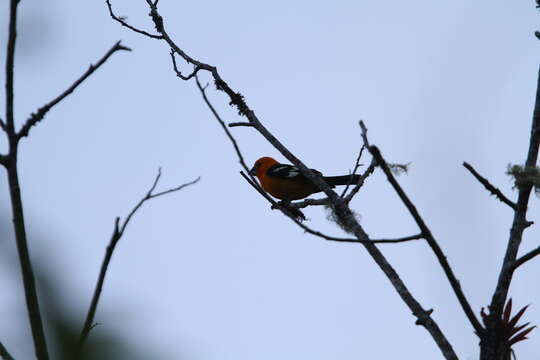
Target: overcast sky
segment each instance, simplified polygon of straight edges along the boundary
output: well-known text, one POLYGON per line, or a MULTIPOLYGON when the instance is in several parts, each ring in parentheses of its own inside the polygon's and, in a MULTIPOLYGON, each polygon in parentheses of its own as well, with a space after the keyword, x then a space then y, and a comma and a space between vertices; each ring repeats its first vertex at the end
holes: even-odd
MULTIPOLYGON (((57 107, 21 142, 20 175, 33 259, 56 277, 69 308, 82 324, 115 216, 124 216, 147 190, 161 165, 163 189, 201 177, 199 184, 149 203, 138 213, 115 252, 96 319, 102 329, 111 329, 163 360, 284 359, 437 359, 443 356, 425 329, 414 325, 415 319, 362 246, 326 242, 306 234, 262 199, 239 175, 240 166, 228 141, 204 104, 193 82, 179 81, 172 72, 168 50, 163 43, 133 33, 110 20, 104 1, 53 1, 41 2, 21 1, 16 63, 16 114, 19 125, 33 111, 57 95, 120 39, 135 51, 117 53, 70 97, 57 107)), ((347 174, 361 145, 357 120, 365 119, 371 140, 390 162, 412 163, 409 174, 399 178, 441 245, 476 313, 490 302, 507 240, 513 212, 488 194, 460 164, 466 160, 513 199, 517 196, 505 171, 508 164, 525 161, 538 70, 540 42, 532 34, 540 27, 534 1, 308 1, 235 1, 186 2, 160 0, 160 9, 171 36, 193 57, 217 66, 225 80, 244 96, 264 124, 307 165, 331 175, 347 174)), ((418 242, 380 247, 424 308, 434 308, 433 316, 462 360, 477 359, 478 341, 427 244, 418 242)), ((419 231, 380 172, 375 172, 352 204, 367 232, 374 237, 402 237, 419 231)), ((31 358, 32 349, 25 346, 29 334, 20 279, 3 266, 0 276, 0 339, 18 360, 31 358)), ((531 304, 525 320, 540 324, 539 259, 517 270, 510 292, 516 306, 531 304)), ((250 164, 263 154, 285 160, 251 128, 233 128, 250 164)), ((115 10, 135 25, 153 31, 145 1, 112 0, 115 10)), ((343 235, 320 207, 306 210, 310 226, 331 234, 343 235)), ((540 336, 535 330, 529 340, 514 347, 520 360, 540 357, 540 336)), ((225 96, 208 90, 216 107, 227 121, 241 121, 225 96)), ((0 218, 11 218, 6 177, 0 177, 0 218)), ((0 240, 5 263, 15 263, 15 245, 11 234, 0 240)), ((521 252, 539 245, 538 226, 527 229, 521 252)), ((539 221, 538 197, 531 197, 529 220, 539 221)), ((7 29, 7 0, 0 4, 1 29, 7 29)), ((0 49, 2 64, 5 59, 5 34, 0 49)), ((0 136, 0 150, 7 148, 5 138, 0 136)))

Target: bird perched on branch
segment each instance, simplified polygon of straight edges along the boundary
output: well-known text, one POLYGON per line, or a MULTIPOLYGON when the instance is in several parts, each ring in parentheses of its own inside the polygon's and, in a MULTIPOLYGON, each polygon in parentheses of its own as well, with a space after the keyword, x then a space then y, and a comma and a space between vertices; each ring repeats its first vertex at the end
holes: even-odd
MULTIPOLYGON (((286 164, 281 164, 273 158, 267 157, 262 157, 256 161, 250 173, 258 178, 263 189, 277 199, 288 201, 301 199, 313 194, 321 191, 302 174, 299 169, 294 166, 286 164)), ((321 172, 311 169, 315 173, 323 177, 327 184, 332 188, 338 185, 356 184, 360 179, 360 175, 328 176, 323 176, 321 172)))

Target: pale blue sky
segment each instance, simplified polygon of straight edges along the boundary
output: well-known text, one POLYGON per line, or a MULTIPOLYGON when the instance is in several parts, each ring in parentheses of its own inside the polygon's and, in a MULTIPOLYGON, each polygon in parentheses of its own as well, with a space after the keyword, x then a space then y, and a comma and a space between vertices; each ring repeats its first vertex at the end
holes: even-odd
MULTIPOLYGON (((175 79, 165 44, 132 33, 110 20, 104 1, 21 2, 16 72, 16 114, 19 121, 62 91, 119 38, 135 51, 118 54, 50 114, 21 144, 20 171, 33 257, 55 272, 82 322, 115 216, 126 214, 151 183, 159 165, 163 168, 162 187, 172 186, 202 176, 200 184, 149 204, 138 213, 115 253, 96 320, 102 327, 122 331, 127 339, 157 353, 163 360, 284 359, 439 359, 442 355, 427 332, 418 326, 389 283, 360 245, 329 243, 306 234, 274 210, 238 176, 239 166, 230 144, 204 104, 194 84, 175 79)), ((537 75, 540 43, 532 33, 540 27, 533 1, 417 1, 267 2, 237 1, 197 3, 160 0, 160 7, 170 33, 190 55, 217 66, 225 80, 242 94, 268 128, 310 166, 329 174, 348 173, 361 143, 357 121, 364 118, 371 138, 390 162, 412 162, 410 174, 399 179, 436 235, 476 312, 490 302, 512 219, 511 211, 490 197, 460 164, 466 159, 513 199, 512 181, 504 173, 508 164, 525 160, 537 75)), ((477 359, 478 343, 428 245, 420 242, 380 247, 424 307, 435 309, 433 316, 462 359, 477 359)), ((418 231, 382 175, 376 172, 352 205, 361 215, 364 228, 373 237, 401 237, 418 231)), ((18 359, 29 358, 32 350, 21 346, 30 334, 21 307, 23 300, 20 282, 3 274, 0 278, 1 307, 0 338, 18 359)), ((533 261, 518 271, 510 293, 516 305, 532 304, 526 319, 540 325, 539 261, 533 261)), ((264 154, 284 159, 250 128, 233 129, 250 163, 264 154)), ((116 0, 112 2, 118 14, 140 27, 152 29, 145 1, 116 0)), ((308 209, 309 225, 335 235, 342 232, 326 220, 322 208, 308 209)), ((531 339, 515 347, 519 359, 539 358, 540 336, 533 331, 531 339)), ((227 121, 240 121, 224 95, 210 92, 215 105, 227 121)), ((0 216, 10 216, 5 176, 0 177, 0 216)), ((538 245, 538 227, 527 230, 522 251, 538 245)), ((532 197, 529 218, 538 222, 538 198, 532 197)), ((15 246, 11 238, 2 240, 2 250, 14 256, 15 246)), ((7 1, 0 4, 0 25, 6 30, 7 1)), ((2 64, 6 53, 3 39, 0 53, 2 64)), ((5 149, 5 139, 0 136, 0 149, 5 149)))

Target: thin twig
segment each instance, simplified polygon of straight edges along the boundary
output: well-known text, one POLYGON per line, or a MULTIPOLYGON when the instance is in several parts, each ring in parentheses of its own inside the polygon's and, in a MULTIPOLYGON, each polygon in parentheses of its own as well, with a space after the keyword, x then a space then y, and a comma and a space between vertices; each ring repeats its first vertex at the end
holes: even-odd
POLYGON ((188 80, 194 77, 201 69, 201 67, 197 66, 195 66, 193 72, 187 76, 184 76, 178 68, 177 65, 175 55, 175 50, 171 48, 170 52, 171 60, 172 58, 173 69, 178 77, 179 77, 183 80, 188 80))
POLYGON ((520 266, 537 256, 540 255, 540 247, 537 247, 519 258, 517 258, 514 262, 512 266, 512 270, 515 270, 520 266))
POLYGON ((462 308, 479 337, 483 336, 484 329, 477 318, 464 294, 460 284, 449 264, 445 255, 432 234, 430 229, 425 223, 415 206, 405 193, 395 178, 377 147, 369 145, 367 138, 367 130, 363 122, 359 121, 362 131, 362 135, 370 152, 376 161, 378 165, 384 172, 388 180, 402 201, 417 224, 429 245, 433 251, 445 273, 456 296, 462 308))
POLYGON ((2 118, 0 118, 0 127, 5 133, 7 130, 6 125, 2 118))
POLYGON ((372 161, 368 167, 361 176, 359 181, 358 181, 356 185, 351 191, 345 198, 346 202, 349 203, 362 187, 365 182, 366 179, 374 172, 375 168, 375 162, 373 159, 372 161))
POLYGON ((91 64, 86 72, 74 82, 71 86, 58 96, 48 103, 41 107, 34 113, 32 114, 17 134, 17 140, 27 136, 32 126, 35 126, 38 122, 42 120, 49 110, 69 95, 93 73, 102 65, 106 62, 111 55, 118 51, 124 50, 125 51, 131 51, 131 49, 122 45, 120 41, 117 41, 95 65, 91 64))
POLYGON ((351 184, 355 174, 356 174, 356 172, 360 166, 360 160, 362 156, 363 152, 365 148, 365 145, 362 145, 360 149, 359 153, 355 162, 355 165, 351 174, 350 177, 349 181, 340 196, 343 198, 346 194, 351 184))
POLYGON ((14 359, 9 353, 2 343, 0 341, 0 358, 2 358, 4 360, 14 360, 14 359))
POLYGON ((228 124, 229 127, 253 127, 253 125, 251 123, 247 122, 233 122, 228 124))
POLYGON ((200 177, 192 181, 170 189, 153 194, 161 176, 161 169, 159 169, 152 185, 145 195, 133 208, 120 226, 120 217, 115 218, 114 227, 101 267, 97 282, 89 309, 80 336, 78 346, 78 356, 82 354, 86 341, 91 330, 94 326, 94 319, 107 271, 116 246, 123 235, 131 219, 143 204, 147 201, 170 193, 178 191, 199 181, 200 177))
MULTIPOLYGON (((160 35, 155 35, 147 32, 143 30, 138 29, 133 26, 130 25, 126 22, 125 21, 123 17, 119 17, 114 14, 110 0, 106 0, 106 2, 109 12, 110 16, 116 21, 118 22, 123 26, 128 28, 133 31, 151 38, 160 40, 164 38, 160 35)), ((153 4, 157 6, 157 1, 153 4)))
POLYGON ((407 241, 423 239, 424 237, 425 236, 421 233, 418 234, 409 236, 395 239, 375 239, 371 240, 371 242, 376 243, 396 243, 407 242, 407 241))
POLYGON ((195 76, 197 86, 200 91, 203 98, 207 106, 208 106, 215 118, 218 122, 231 142, 241 165, 244 169, 250 176, 253 179, 252 175, 250 174, 250 170, 246 163, 242 154, 239 146, 236 140, 231 133, 227 127, 226 123, 222 120, 220 116, 214 107, 209 100, 206 94, 206 88, 202 86, 197 76, 195 76))
POLYGON ((502 202, 506 204, 515 210, 517 205, 512 201, 507 198, 501 191, 490 183, 487 179, 483 177, 467 162, 463 162, 463 166, 485 187, 488 191, 502 202))

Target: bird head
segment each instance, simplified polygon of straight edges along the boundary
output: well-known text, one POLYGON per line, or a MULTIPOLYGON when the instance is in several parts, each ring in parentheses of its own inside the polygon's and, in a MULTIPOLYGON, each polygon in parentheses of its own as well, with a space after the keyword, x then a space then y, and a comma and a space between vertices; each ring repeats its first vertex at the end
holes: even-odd
POLYGON ((270 157, 260 157, 254 164, 250 171, 250 174, 254 176, 258 176, 260 174, 265 172, 272 166, 279 164, 276 160, 270 157))

